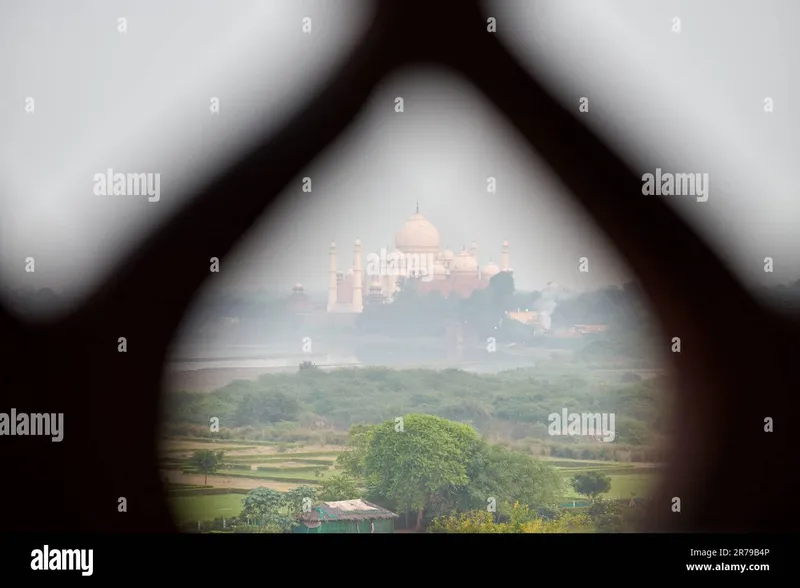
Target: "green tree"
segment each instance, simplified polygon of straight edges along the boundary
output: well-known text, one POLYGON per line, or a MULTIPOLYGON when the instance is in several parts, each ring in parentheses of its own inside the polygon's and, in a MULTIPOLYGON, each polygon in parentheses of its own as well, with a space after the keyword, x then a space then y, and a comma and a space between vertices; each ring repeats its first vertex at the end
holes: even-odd
POLYGON ((234 415, 234 420, 238 426, 250 426, 276 423, 283 421, 293 421, 298 417, 301 407, 297 400, 279 391, 267 390, 248 393, 239 403, 234 415))
POLYGON ((511 451, 499 445, 493 445, 481 440, 466 467, 470 483, 451 491, 447 502, 450 510, 462 511, 486 508, 488 497, 494 497, 498 503, 499 513, 504 514, 505 505, 517 502, 532 509, 547 508, 555 508, 563 494, 563 479, 553 467, 526 454, 511 451))
POLYGON ((362 493, 358 487, 356 480, 345 473, 340 473, 332 476, 322 481, 319 489, 318 496, 319 500, 325 502, 348 500, 360 498, 362 493))
POLYGON ((353 447, 343 461, 349 468, 348 474, 355 476, 361 475, 370 492, 390 501, 405 512, 417 512, 416 529, 421 530, 425 509, 434 504, 438 495, 448 488, 466 485, 469 480, 466 467, 470 453, 480 440, 472 427, 430 415, 411 414, 404 417, 402 424, 391 420, 379 425, 356 429, 352 436, 353 447))
POLYGON ((222 463, 224 456, 224 451, 202 450, 196 450, 188 460, 188 464, 196 469, 205 475, 204 485, 207 485, 207 478, 209 474, 218 470, 222 463))
POLYGON ((598 498, 588 510, 588 514, 592 517, 596 530, 603 533, 622 532, 636 532, 645 518, 647 510, 645 504, 635 504, 633 500, 626 506, 614 501, 598 498))
POLYGON ((588 497, 593 501, 601 494, 608 492, 611 487, 611 479, 605 473, 594 471, 584 472, 578 474, 572 478, 571 484, 574 490, 580 494, 588 497))
POLYGON ((337 466, 352 477, 359 479, 364 479, 366 473, 365 466, 365 458, 369 451, 373 435, 374 437, 375 426, 371 425, 353 425, 349 432, 348 446, 345 451, 337 456, 337 466))
POLYGON ((242 509, 240 517, 255 523, 267 532, 276 532, 281 533, 289 531, 295 525, 295 519, 291 512, 290 500, 283 494, 271 489, 260 487, 252 490, 242 500, 242 509))
POLYGON ((624 524, 622 507, 619 503, 601 498, 597 498, 588 510, 588 515, 592 517, 597 531, 605 533, 621 531, 624 524))
POLYGON ((297 487, 290 491, 286 492, 283 496, 284 500, 284 504, 288 513, 294 517, 308 511, 311 505, 317 501, 317 489, 313 487, 304 485, 297 487))
POLYGON ((488 289, 491 294, 492 305, 500 314, 513 309, 515 288, 515 284, 513 276, 510 272, 500 272, 491 278, 488 289))

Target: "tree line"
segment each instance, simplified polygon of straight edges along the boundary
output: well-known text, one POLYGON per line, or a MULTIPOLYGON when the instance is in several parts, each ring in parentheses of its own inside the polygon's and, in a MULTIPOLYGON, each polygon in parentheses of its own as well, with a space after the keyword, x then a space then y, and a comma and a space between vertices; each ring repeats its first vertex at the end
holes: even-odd
POLYGON ((576 376, 533 377, 530 373, 513 371, 490 375, 473 374, 459 370, 394 370, 381 368, 326 370, 305 369, 295 374, 267 374, 254 381, 238 381, 206 395, 184 392, 171 394, 167 399, 165 414, 168 425, 194 425, 207 428, 210 414, 217 417, 226 429, 252 427, 260 433, 263 427, 276 434, 292 428, 312 430, 321 422, 324 429, 346 431, 354 424, 374 424, 408 413, 425 413, 470 424, 483 433, 498 432, 517 439, 531 438, 573 444, 576 439, 551 437, 548 432, 549 415, 566 408, 571 412, 604 412, 616 414, 616 442, 642 446, 653 445, 668 433, 669 409, 667 392, 672 382, 665 376, 641 380, 633 374, 604 383, 576 376))

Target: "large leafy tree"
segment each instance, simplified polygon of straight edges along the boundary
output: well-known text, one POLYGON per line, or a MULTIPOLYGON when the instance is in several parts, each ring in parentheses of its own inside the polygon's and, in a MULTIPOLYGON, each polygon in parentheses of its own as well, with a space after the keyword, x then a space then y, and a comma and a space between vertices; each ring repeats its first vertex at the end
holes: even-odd
POLYGON ((563 492, 563 479, 553 467, 526 454, 511 451, 501 446, 482 442, 473 454, 467 468, 470 484, 456 489, 448 499, 450 510, 465 511, 473 509, 486 509, 488 499, 493 499, 500 514, 505 514, 506 505, 517 503, 532 509, 551 509, 556 507, 563 492))
POLYGON ((470 454, 479 442, 478 434, 470 426, 429 415, 410 414, 404 417, 402 422, 388 421, 379 425, 354 428, 351 435, 351 451, 342 456, 340 462, 351 475, 362 477, 371 493, 390 501, 403 512, 417 512, 416 529, 421 529, 425 509, 435 505, 438 496, 448 489, 466 485, 469 481, 467 470, 470 454))

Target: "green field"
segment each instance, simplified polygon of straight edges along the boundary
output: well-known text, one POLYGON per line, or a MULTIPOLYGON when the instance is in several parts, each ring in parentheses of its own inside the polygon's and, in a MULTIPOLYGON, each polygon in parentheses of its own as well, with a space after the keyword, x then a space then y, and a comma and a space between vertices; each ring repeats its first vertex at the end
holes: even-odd
MULTIPOLYGON (((175 511, 176 522, 181 523, 191 521, 209 521, 222 516, 236 516, 240 511, 243 494, 222 494, 207 496, 172 497, 171 502, 175 511)), ((628 464, 601 462, 597 464, 617 471, 622 470, 627 473, 608 473, 611 480, 611 490, 602 497, 609 499, 630 498, 632 493, 641 498, 647 497, 658 478, 657 472, 644 468, 632 467, 628 464)), ((570 488, 567 482, 570 477, 581 471, 597 470, 604 471, 602 467, 592 468, 580 460, 558 460, 558 465, 549 460, 561 472, 565 479, 565 501, 585 499, 570 488)), ((298 478, 298 473, 286 473, 283 477, 271 472, 251 472, 247 476, 279 481, 284 478, 298 478)), ((308 485, 316 485, 320 480, 312 475, 308 477, 308 485)), ((333 470, 324 470, 323 476, 331 475, 333 470)), ((213 484, 213 477, 209 476, 209 483, 213 484)), ((237 476, 234 473, 224 475, 237 476)))
POLYGON ((244 494, 221 494, 219 495, 179 497, 173 497, 170 501, 175 519, 177 524, 196 521, 209 521, 221 516, 230 517, 237 516, 241 511, 244 494))

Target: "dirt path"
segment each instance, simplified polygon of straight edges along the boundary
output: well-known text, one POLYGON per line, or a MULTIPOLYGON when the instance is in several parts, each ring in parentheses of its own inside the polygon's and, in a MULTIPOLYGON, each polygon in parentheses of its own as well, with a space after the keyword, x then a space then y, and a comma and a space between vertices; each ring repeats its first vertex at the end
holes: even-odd
MULTIPOLYGON (((208 485, 218 488, 231 488, 244 489, 248 490, 259 487, 263 487, 279 491, 287 491, 299 486, 295 483, 286 483, 267 480, 260 480, 249 478, 228 477, 213 475, 208 475, 208 485)), ((205 480, 205 476, 201 474, 184 474, 178 471, 168 471, 162 471, 163 478, 170 483, 180 484, 203 485, 205 480)))

